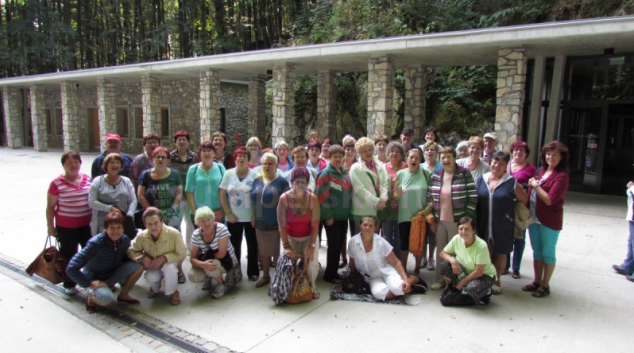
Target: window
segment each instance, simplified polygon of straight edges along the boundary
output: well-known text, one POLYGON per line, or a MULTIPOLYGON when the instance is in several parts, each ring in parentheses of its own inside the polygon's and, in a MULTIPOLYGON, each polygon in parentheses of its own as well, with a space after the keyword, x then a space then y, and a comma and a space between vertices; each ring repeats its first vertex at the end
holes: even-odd
POLYGON ((135 116, 134 120, 135 132, 135 138, 143 138, 143 108, 141 107, 135 107, 135 116))
POLYGON ((160 123, 160 130, 161 128, 160 135, 162 137, 169 137, 170 135, 170 129, 169 112, 169 108, 164 107, 160 107, 160 117, 159 115, 160 123))
POLYGON ((220 127, 219 131, 226 133, 226 112, 225 108, 220 108, 220 127))
POLYGON ((57 135, 62 135, 63 127, 63 118, 62 109, 54 109, 55 115, 55 120, 56 124, 55 131, 57 135))
POLYGON ((123 107, 117 109, 117 130, 120 136, 123 137, 129 137, 129 127, 128 108, 123 107))
POLYGON ((48 135, 51 135, 55 132, 53 131, 54 125, 53 116, 51 110, 52 109, 47 109, 46 112, 46 130, 48 135))

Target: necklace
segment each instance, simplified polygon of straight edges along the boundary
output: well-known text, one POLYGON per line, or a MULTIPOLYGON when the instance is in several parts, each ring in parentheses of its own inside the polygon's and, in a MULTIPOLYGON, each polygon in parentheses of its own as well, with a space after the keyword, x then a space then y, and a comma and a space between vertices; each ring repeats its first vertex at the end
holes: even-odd
POLYGON ((296 200, 294 191, 293 190, 290 194, 290 198, 291 204, 288 206, 291 206, 291 210, 293 214, 302 214, 306 213, 307 209, 307 192, 305 192, 304 196, 298 201, 296 200))

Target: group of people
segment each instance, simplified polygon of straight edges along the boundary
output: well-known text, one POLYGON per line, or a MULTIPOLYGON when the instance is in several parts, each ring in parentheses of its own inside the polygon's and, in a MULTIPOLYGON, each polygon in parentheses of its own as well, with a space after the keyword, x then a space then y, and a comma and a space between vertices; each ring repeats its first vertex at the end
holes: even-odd
POLYGON ((522 140, 512 144, 509 153, 496 150, 497 136, 493 133, 473 137, 455 147, 440 146, 435 128, 425 129, 425 143, 414 144, 414 130, 405 127, 398 142, 381 135, 375 138, 346 136, 340 145, 311 132, 309 143, 291 149, 283 139, 266 150, 255 136, 229 154, 226 136, 219 131, 200 144, 198 153, 189 150, 190 136, 185 130, 173 135, 174 150, 162 147, 160 137, 151 133, 143 137, 144 152, 133 158, 121 151, 121 138, 113 132, 106 136, 106 151, 93 161, 91 177, 80 173, 81 158, 78 152, 65 152, 62 157, 64 172, 49 185, 47 215, 49 235, 58 237, 61 252, 71 260, 66 273, 71 279, 63 283, 67 294, 73 294, 77 284, 88 290, 87 311, 114 301, 115 284, 120 282, 119 303, 138 304, 128 293, 143 273, 150 284, 149 299, 158 296, 164 279, 164 291, 173 306, 181 303, 177 286, 188 278, 218 299, 242 279, 241 261, 246 260, 246 276, 258 289, 271 283, 271 271, 283 251, 289 259, 302 254, 308 267, 307 275, 315 299, 320 297, 316 282, 321 265, 318 258, 323 228, 328 246, 323 281, 339 285, 343 280, 338 270, 346 267, 367 277, 373 297, 380 300, 427 290, 420 269, 435 271, 431 289, 441 289, 449 285, 461 289, 478 303, 483 296, 500 293, 501 275, 512 271, 513 278, 520 278, 520 267, 528 222, 516 222, 515 208, 529 210, 533 222, 528 228, 534 256, 535 281, 521 288, 540 298, 550 294, 550 280, 554 270, 557 238, 562 226, 564 196, 568 187, 568 149, 556 140, 542 147, 539 169, 527 162, 530 149, 522 140), (410 250, 410 234, 425 233, 422 252, 413 258, 415 271, 407 273, 410 250), (183 274, 182 263, 189 256, 191 267, 187 277, 183 274), (242 253, 243 236, 246 241, 246 255, 242 253))

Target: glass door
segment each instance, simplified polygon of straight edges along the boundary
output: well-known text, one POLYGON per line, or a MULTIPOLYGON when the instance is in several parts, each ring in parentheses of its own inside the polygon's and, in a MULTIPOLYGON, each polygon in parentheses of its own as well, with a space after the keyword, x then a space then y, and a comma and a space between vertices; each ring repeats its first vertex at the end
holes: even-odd
POLYGON ((608 112, 606 141, 603 166, 603 179, 601 193, 623 196, 628 182, 634 178, 634 104, 617 104, 613 103, 609 105, 608 112))

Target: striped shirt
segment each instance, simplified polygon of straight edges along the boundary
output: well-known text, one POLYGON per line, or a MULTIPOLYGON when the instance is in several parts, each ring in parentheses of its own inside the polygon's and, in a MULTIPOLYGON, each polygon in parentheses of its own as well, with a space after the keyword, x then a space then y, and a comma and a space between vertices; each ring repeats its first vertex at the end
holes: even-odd
MULTIPOLYGON (((452 179, 451 188, 451 192, 453 211, 453 218, 456 223, 463 217, 469 217, 476 220, 476 210, 477 198, 475 182, 469 170, 457 165, 452 179)), ((427 199, 433 201, 433 212, 436 220, 440 220, 440 194, 444 177, 444 168, 432 173, 430 182, 430 186, 428 190, 427 199)))
MULTIPOLYGON (((230 234, 227 228, 224 224, 219 223, 215 222, 216 229, 216 233, 214 237, 210 243, 206 243, 202 236, 202 230, 200 227, 193 232, 191 240, 191 245, 200 248, 200 255, 205 254, 210 248, 217 251, 219 247, 219 240, 226 237, 230 238, 230 234)), ((234 249, 232 244, 229 240, 227 251, 231 256, 234 262, 237 262, 234 249)))
POLYGON ((61 175, 52 181, 49 186, 48 193, 58 198, 55 213, 55 222, 56 226, 67 228, 77 228, 89 225, 92 217, 92 210, 89 206, 88 201, 88 197, 92 182, 89 176, 81 173, 82 180, 79 185, 75 185, 69 182, 61 175))

